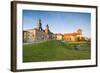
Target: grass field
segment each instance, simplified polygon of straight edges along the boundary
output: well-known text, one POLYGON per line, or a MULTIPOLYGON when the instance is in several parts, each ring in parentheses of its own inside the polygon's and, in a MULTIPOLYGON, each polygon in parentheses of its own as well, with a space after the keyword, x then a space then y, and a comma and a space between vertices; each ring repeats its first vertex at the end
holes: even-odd
POLYGON ((83 43, 73 42, 63 42, 55 40, 48 40, 50 41, 41 42, 43 43, 33 44, 24 44, 23 47, 23 62, 32 62, 47 61, 51 61, 66 60, 75 60, 86 59, 90 59, 91 55, 90 57, 90 43, 82 42, 83 43), (80 50, 74 50, 76 49, 72 46, 76 45, 79 44, 80 44, 81 48, 80 50))

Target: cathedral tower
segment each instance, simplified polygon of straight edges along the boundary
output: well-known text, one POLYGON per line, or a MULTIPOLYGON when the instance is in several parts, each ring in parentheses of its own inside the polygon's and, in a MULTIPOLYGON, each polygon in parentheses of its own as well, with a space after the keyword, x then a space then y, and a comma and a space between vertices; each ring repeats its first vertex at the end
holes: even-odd
POLYGON ((42 27, 41 19, 39 19, 38 24, 38 30, 41 31, 43 30, 42 27))
POLYGON ((47 23, 45 30, 45 34, 46 32, 48 35, 49 31, 49 27, 47 23))

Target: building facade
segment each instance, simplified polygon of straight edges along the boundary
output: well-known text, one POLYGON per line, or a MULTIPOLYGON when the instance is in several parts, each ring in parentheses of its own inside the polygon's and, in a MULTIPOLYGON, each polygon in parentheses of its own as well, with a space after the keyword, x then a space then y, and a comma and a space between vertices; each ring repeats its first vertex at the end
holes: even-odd
POLYGON ((79 29, 75 32, 71 33, 65 33, 64 36, 64 40, 69 41, 82 41, 83 39, 82 31, 83 30, 79 29))
POLYGON ((56 36, 56 40, 63 40, 63 34, 59 33, 57 33, 56 36))

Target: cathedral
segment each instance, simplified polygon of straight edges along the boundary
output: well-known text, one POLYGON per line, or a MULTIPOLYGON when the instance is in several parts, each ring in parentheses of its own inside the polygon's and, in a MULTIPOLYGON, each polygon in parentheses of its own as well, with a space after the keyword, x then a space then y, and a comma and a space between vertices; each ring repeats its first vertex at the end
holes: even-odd
POLYGON ((38 24, 38 26, 36 28, 30 29, 23 31, 23 42, 27 42, 30 43, 35 42, 39 42, 45 40, 52 39, 53 38, 53 34, 49 29, 48 23, 45 28, 44 30, 42 27, 41 19, 39 19, 38 24))
POLYGON ((24 30, 23 33, 23 42, 26 43, 30 43, 39 42, 52 39, 60 40, 71 41, 81 41, 83 38, 82 31, 83 30, 79 29, 75 32, 71 33, 63 33, 65 34, 59 33, 52 33, 49 29, 48 23, 45 28, 44 30, 42 27, 41 19, 39 19, 38 22, 37 27, 32 29, 24 30))

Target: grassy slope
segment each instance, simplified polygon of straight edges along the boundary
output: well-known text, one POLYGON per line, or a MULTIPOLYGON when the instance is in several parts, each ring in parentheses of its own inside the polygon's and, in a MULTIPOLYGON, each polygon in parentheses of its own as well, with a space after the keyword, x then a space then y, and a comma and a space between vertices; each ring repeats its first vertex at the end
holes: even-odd
POLYGON ((31 62, 44 61, 48 61, 63 60, 70 60, 85 59, 89 59, 90 57, 90 49, 89 51, 90 47, 88 44, 84 43, 80 44, 82 46, 82 50, 76 50, 72 47, 70 47, 74 44, 77 44, 75 43, 67 43, 63 44, 59 41, 53 40, 49 41, 47 41, 42 43, 34 44, 28 44, 23 46, 23 62, 31 62))

